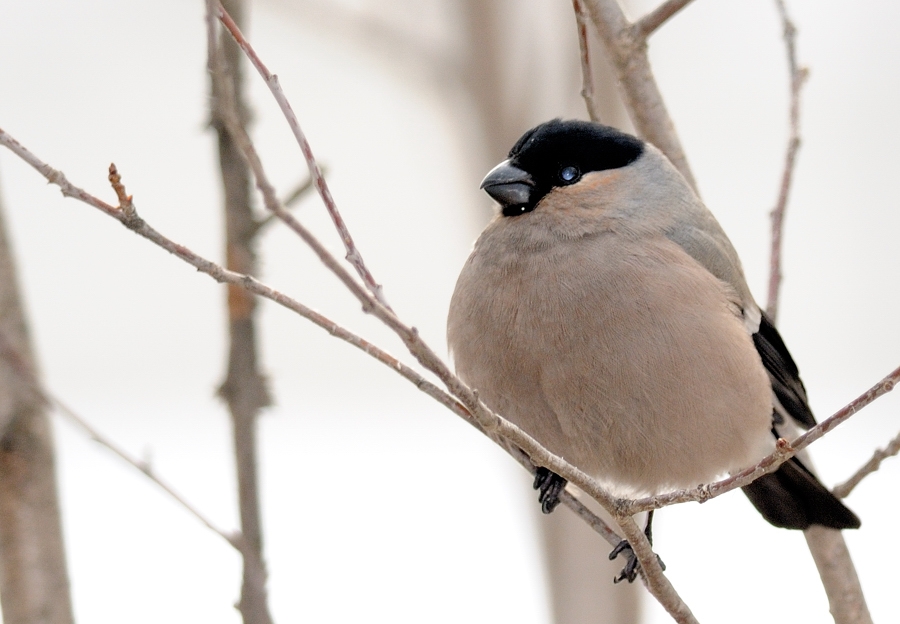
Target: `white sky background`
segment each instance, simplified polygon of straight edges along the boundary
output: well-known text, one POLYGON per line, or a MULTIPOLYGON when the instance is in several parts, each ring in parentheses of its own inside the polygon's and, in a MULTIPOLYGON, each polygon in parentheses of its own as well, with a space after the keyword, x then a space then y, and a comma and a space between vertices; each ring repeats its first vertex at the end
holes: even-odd
MULTIPOLYGON (((535 501, 522 495, 527 478, 503 454, 391 372, 274 305, 262 303, 260 347, 276 401, 261 422, 263 509, 275 621, 547 622, 538 552, 533 543, 535 501)), ((227 414, 213 394, 225 367, 224 289, 90 208, 67 199, 4 149, 0 154, 0 184, 40 363, 49 389, 131 452, 151 459, 155 468, 219 525, 237 524, 227 414)), ((800 31, 799 54, 813 72, 804 94, 802 151, 786 229, 785 280, 779 326, 799 365, 819 418, 827 416, 897 366, 900 343, 896 324, 900 179, 897 173, 900 43, 892 33, 900 8, 889 2, 859 2, 850 7, 807 0, 789 5, 800 31)), ((202 2, 125 3, 93 0, 78 3, 0 0, 0 126, 76 183, 111 201, 105 168, 114 160, 142 216, 164 233, 210 258, 221 258, 222 227, 213 135, 207 129, 202 2)), ((325 37, 325 30, 294 21, 274 5, 253 6, 249 36, 271 69, 278 73, 368 263, 397 311, 443 353, 446 303, 487 204, 471 164, 485 157, 457 128, 460 102, 380 61, 371 48, 325 37)), ((787 80, 779 24, 771 2, 697 0, 651 40, 653 66, 705 197, 741 253, 753 291, 763 300, 767 268, 768 212, 775 199, 787 133, 787 80)), ((77 618, 83 622, 237 622, 240 563, 227 545, 67 422, 56 420, 63 507, 77 618)), ((659 513, 655 539, 674 583, 702 622, 830 621, 802 535, 768 527, 739 493, 703 505, 684 505, 659 513)), ((863 530, 846 533, 875 621, 890 621, 897 612, 892 564, 898 555, 892 520, 898 503, 878 494, 897 490, 900 460, 865 482, 847 501, 863 520, 863 530)), ((402 346, 370 319, 287 230, 276 226, 260 240, 262 278, 402 355, 402 346)), ((898 430, 898 398, 891 395, 813 447, 818 467, 829 485, 843 479, 898 430)), ((248 73, 256 117, 254 131, 270 175, 285 193, 306 176, 302 158, 261 82, 248 73)), ((317 200, 308 200, 296 212, 337 252, 340 246, 317 200)), ((668 621, 656 606, 648 606, 648 622, 668 621)))

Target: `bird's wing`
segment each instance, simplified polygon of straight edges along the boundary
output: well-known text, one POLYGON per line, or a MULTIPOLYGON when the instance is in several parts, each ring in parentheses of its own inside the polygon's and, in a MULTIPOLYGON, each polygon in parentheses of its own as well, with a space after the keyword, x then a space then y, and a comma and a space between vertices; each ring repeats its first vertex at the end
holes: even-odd
POLYGON ((737 253, 712 214, 700 204, 683 211, 666 234, 669 239, 678 244, 699 263, 714 275, 734 288, 743 304, 745 325, 752 336, 754 344, 769 375, 776 401, 776 413, 782 416, 788 416, 807 429, 817 424, 808 403, 806 392, 795 363, 773 323, 756 305, 746 283, 737 253))
POLYGON ((752 335, 754 344, 769 375, 775 397, 778 403, 775 410, 780 414, 789 416, 805 429, 815 426, 816 420, 809 406, 806 392, 797 367, 777 330, 767 315, 763 311, 758 331, 752 335))

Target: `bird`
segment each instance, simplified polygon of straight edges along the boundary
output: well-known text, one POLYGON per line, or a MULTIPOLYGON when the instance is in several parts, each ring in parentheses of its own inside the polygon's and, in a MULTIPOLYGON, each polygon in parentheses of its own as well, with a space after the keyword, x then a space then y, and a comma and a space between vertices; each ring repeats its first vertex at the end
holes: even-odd
MULTIPOLYGON (((737 253, 720 225, 684 178, 655 145, 600 123, 556 118, 526 131, 480 186, 500 207, 479 237, 457 280, 448 312, 447 341, 456 373, 489 408, 513 422, 551 451, 623 496, 657 495, 674 489, 694 487, 748 467, 773 451, 778 438, 790 438, 816 424, 798 368, 771 319, 753 299, 737 253)), ((838 529, 858 528, 861 520, 818 480, 805 457, 796 456, 742 489, 765 520, 777 527, 801 530, 817 525, 838 529)), ((553 510, 567 481, 539 466, 534 481, 545 514, 553 510)), ((631 552, 629 563, 615 581, 635 579, 639 567, 631 552)), ((624 541, 610 556, 628 547, 624 541)))

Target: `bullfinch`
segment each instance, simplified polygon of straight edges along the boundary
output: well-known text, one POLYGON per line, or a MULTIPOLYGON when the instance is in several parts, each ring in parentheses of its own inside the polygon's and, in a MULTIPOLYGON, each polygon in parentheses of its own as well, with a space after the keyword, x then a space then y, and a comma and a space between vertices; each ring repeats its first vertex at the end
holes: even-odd
MULTIPOLYGON (((524 429, 545 447, 623 495, 651 495, 708 482, 752 465, 773 450, 777 437, 790 438, 816 424, 796 365, 775 327, 751 296, 738 255, 721 227, 681 175, 657 148, 635 137, 601 124, 555 119, 527 131, 482 182, 482 187, 499 205, 499 211, 479 237, 458 279, 449 309, 448 342, 457 373, 489 407, 524 429)), ((837 529, 859 528, 859 518, 821 484, 803 459, 796 457, 742 489, 766 520, 778 527, 803 530, 814 524, 837 529)), ((536 479, 545 512, 552 511, 565 480, 541 468, 536 479)), ((634 564, 624 575, 634 580, 634 564)))

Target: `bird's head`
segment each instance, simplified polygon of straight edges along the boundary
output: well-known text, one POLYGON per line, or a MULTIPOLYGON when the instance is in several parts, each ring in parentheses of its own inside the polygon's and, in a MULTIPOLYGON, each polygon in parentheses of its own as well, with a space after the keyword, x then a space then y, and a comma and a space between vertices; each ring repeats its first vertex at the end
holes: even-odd
POLYGON ((514 217, 533 211, 543 199, 556 190, 579 185, 594 173, 620 169, 634 163, 645 153, 647 145, 639 139, 608 126, 584 121, 554 119, 527 131, 510 150, 508 158, 489 172, 480 186, 500 204, 503 216, 514 217))

